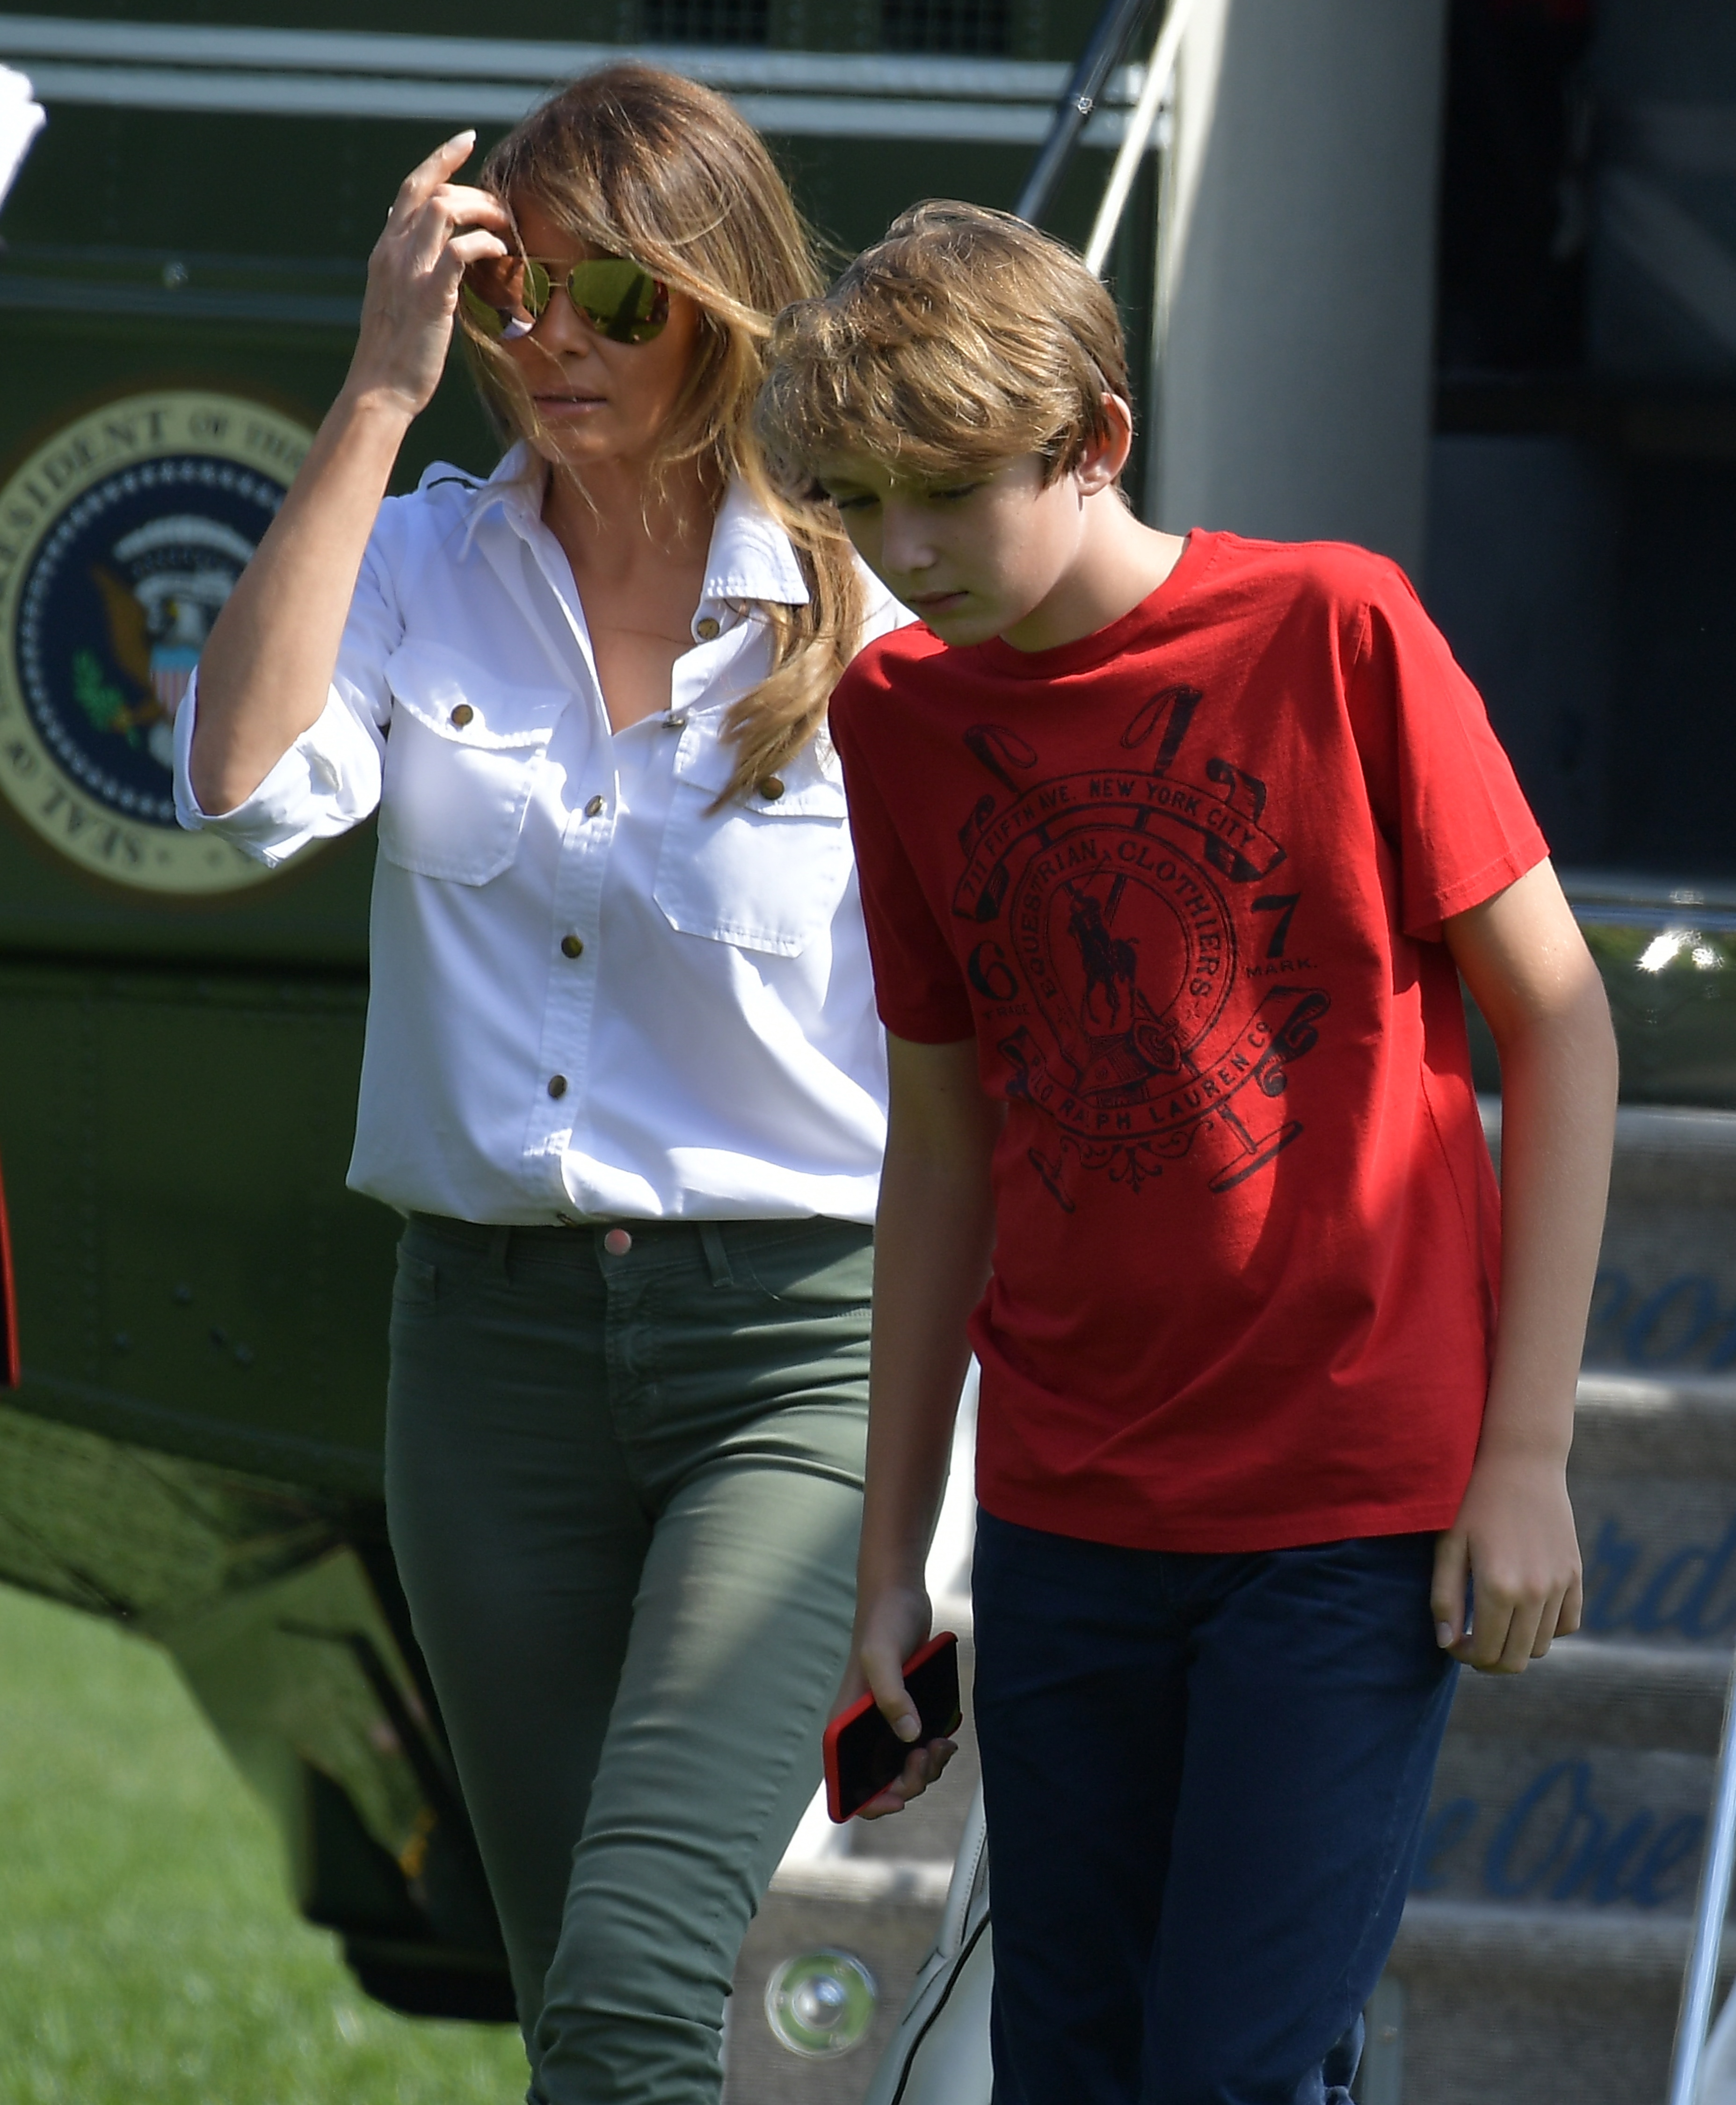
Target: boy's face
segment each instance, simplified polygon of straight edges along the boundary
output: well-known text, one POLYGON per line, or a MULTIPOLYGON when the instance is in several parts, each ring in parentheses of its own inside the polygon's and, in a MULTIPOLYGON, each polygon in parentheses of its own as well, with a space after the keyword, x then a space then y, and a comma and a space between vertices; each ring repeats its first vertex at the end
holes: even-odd
POLYGON ((881 463, 861 457, 822 466, 816 479, 833 500, 857 553, 895 595, 950 646, 970 646, 998 636, 1018 647, 1038 647, 1021 639, 1022 629, 1040 629, 1041 610, 1081 557, 1086 498, 1074 473, 1063 473, 1045 486, 1045 463, 1033 453, 994 470, 964 472, 955 480, 917 484, 897 480, 881 463))

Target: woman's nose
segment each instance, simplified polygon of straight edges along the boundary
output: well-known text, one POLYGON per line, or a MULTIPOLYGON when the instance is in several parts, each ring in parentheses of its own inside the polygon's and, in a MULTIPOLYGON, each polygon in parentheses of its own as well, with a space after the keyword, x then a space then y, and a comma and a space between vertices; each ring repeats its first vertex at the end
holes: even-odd
POLYGON ((547 350, 568 355, 588 355, 593 348, 595 334, 578 313, 563 284, 557 283, 552 288, 548 306, 537 320, 531 333, 533 340, 547 350))

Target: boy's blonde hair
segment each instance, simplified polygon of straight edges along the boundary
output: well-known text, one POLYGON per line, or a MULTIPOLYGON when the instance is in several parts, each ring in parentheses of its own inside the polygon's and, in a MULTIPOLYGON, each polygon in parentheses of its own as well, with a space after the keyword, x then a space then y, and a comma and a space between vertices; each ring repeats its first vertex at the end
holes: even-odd
POLYGON ((900 480, 927 482, 1037 453, 1046 461, 1048 481, 1068 471, 1107 430, 1103 396, 1130 398, 1125 345, 1115 302, 1073 250, 1011 215, 955 200, 929 200, 910 209, 848 267, 825 297, 797 302, 781 316, 772 337, 771 370, 760 394, 755 419, 769 454, 791 487, 809 486, 817 468, 858 458, 873 460, 900 480))

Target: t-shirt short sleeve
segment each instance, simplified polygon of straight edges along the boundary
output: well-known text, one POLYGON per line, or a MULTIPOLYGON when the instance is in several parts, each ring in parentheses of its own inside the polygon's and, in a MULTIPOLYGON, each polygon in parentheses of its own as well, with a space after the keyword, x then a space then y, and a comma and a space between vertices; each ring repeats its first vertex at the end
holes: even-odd
POLYGON ((1489 900, 1546 856, 1548 847, 1489 723, 1483 703, 1400 571, 1384 563, 1363 610, 1362 630, 1348 673, 1348 700, 1376 817, 1398 861, 1403 932, 1416 939, 1438 940, 1443 919, 1489 900))
POLYGON ((860 740, 852 735, 842 687, 832 709, 832 734, 842 759, 879 1014, 888 1030, 897 1036, 925 1044, 951 1044, 974 1035, 973 1013, 958 961, 941 932, 860 740))

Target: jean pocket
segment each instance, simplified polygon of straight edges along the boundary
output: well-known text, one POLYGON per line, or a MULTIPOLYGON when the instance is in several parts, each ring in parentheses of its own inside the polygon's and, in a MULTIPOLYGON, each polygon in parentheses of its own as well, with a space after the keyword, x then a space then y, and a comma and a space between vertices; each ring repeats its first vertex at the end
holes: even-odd
POLYGON ((789 1227, 760 1223, 730 1238, 732 1268, 779 1306, 842 1312, 866 1308, 871 1302, 874 1256, 871 1230, 863 1225, 841 1222, 790 1223, 789 1227))

